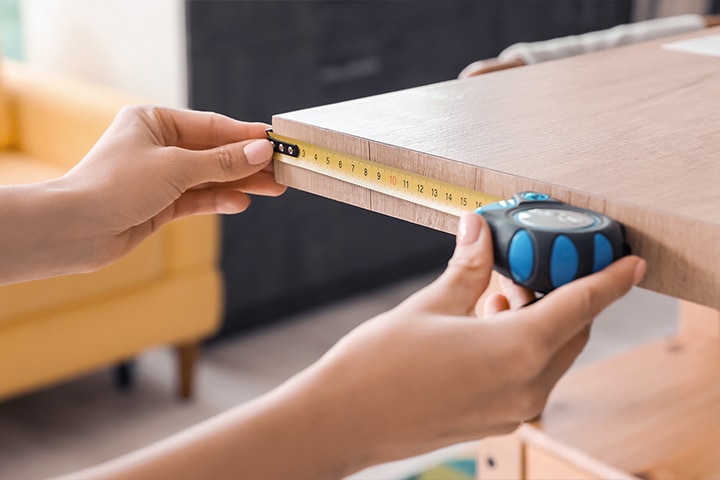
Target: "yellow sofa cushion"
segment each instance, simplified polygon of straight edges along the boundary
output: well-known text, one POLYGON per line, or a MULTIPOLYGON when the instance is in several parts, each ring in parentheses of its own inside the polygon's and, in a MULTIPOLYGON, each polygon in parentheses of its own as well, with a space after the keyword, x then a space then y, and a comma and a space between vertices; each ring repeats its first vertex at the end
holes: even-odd
POLYGON ((11 151, 0 151, 0 185, 26 184, 44 181, 59 177, 65 173, 66 169, 34 158, 23 153, 10 150, 11 151))
POLYGON ((0 58, 0 148, 6 148, 10 146, 14 143, 14 128, 12 119, 11 104, 10 98, 5 89, 2 73, 3 66, 0 58))
POLYGON ((76 308, 79 303, 91 304, 100 301, 104 301, 109 297, 136 289, 142 289, 161 277, 163 269, 162 237, 158 235, 150 238, 125 258, 102 270, 88 274, 73 275, 11 285, 0 287, 0 325, 9 321, 23 321, 29 319, 34 315, 52 310, 59 311, 66 307, 76 308))
MULTIPOLYGON (((151 237, 125 258, 100 271, 88 274, 74 275, 0 287, 0 324, 10 320, 17 320, 52 309, 61 309, 66 305, 75 305, 80 301, 87 303, 103 300, 107 296, 123 292, 128 289, 140 288, 160 278, 164 273, 165 254, 163 249, 165 233, 161 231, 151 237)), ((63 169, 20 153, 19 152, 0 152, 0 184, 16 184, 37 182, 54 178, 63 174, 63 169)))
POLYGON ((141 350, 161 344, 181 343, 208 336, 218 329, 222 302, 222 285, 219 272, 209 266, 190 275, 172 276, 161 282, 154 282, 144 288, 129 292, 125 295, 114 295, 94 304, 77 304, 74 308, 37 316, 31 321, 0 324, 0 399, 45 386, 96 368, 133 357, 141 350))
POLYGON ((11 102, 11 111, 16 145, 19 150, 51 163, 55 163, 68 169, 74 166, 87 153, 109 126, 122 106, 140 103, 137 99, 123 94, 113 89, 35 67, 5 60, 2 71, 6 93, 11 102))

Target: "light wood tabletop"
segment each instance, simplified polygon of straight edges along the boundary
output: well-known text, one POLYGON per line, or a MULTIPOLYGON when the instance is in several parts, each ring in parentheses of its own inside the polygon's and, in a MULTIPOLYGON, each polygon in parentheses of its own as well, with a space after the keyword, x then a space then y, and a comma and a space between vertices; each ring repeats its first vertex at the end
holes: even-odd
MULTIPOLYGON (((662 44, 687 38, 720 34, 720 27, 685 35, 461 80, 457 80, 278 115, 273 118, 273 129, 279 134, 383 163, 499 197, 508 197, 521 190, 537 190, 572 204, 602 212, 625 224, 633 251, 648 260, 648 273, 642 287, 720 309, 720 111, 720 57, 668 50, 662 44)), ((448 232, 454 232, 457 218, 290 166, 277 165, 277 178, 288 185, 448 232)))

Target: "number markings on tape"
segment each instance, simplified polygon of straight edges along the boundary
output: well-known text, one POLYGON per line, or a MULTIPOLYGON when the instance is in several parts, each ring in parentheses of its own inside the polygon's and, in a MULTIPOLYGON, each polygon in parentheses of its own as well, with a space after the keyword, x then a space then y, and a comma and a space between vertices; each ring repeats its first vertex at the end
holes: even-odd
POLYGON ((273 158, 277 161, 305 169, 381 193, 450 214, 458 216, 467 211, 471 211, 491 203, 498 202, 499 198, 401 169, 351 155, 337 152, 268 132, 268 137, 273 143, 275 151, 273 158))

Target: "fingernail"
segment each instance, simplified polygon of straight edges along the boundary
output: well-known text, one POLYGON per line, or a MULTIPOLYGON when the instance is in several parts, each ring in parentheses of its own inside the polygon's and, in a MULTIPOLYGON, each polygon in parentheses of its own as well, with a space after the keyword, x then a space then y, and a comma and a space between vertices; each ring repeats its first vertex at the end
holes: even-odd
POLYGON ((243 150, 248 164, 253 165, 258 165, 266 163, 271 159, 273 150, 269 140, 258 140, 244 146, 243 150))
POLYGON ((459 245, 466 245, 475 242, 479 236, 481 223, 480 222, 477 214, 473 213, 465 213, 460 219, 458 228, 457 243, 459 245))
POLYGON ((644 277, 646 272, 647 264, 645 260, 641 259, 636 266, 634 274, 634 285, 638 285, 644 277))

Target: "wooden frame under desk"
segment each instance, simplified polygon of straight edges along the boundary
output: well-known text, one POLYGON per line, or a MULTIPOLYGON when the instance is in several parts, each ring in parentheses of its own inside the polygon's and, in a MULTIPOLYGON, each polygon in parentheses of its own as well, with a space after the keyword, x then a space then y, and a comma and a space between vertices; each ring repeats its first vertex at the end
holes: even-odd
MULTIPOLYGON (((720 441, 720 198, 720 133, 720 62, 719 58, 667 50, 663 43, 707 35, 720 35, 720 28, 481 76, 275 116, 272 123, 276 133, 505 198, 520 190, 539 190, 566 202, 604 212, 625 224, 634 252, 648 260, 648 273, 640 286, 684 300, 677 336, 650 343, 618 357, 570 372, 556 387, 540 420, 525 425, 510 436, 483 440, 479 458, 479 479, 563 479, 593 478, 686 479, 720 478, 720 456, 715 454, 720 441)), ((277 178, 288 185, 385 214, 449 232, 455 232, 457 218, 286 165, 277 164, 277 178)))
POLYGON ((675 337, 655 341, 613 358, 570 372, 557 385, 540 420, 525 425, 509 436, 484 439, 480 444, 478 460, 478 479, 489 480, 514 478, 531 480, 592 479, 638 479, 642 480, 681 479, 711 479, 720 477, 720 457, 717 453, 720 440, 720 341, 718 334, 720 312, 692 304, 681 307, 681 329, 675 337), (688 318, 687 313, 700 314, 688 318))

